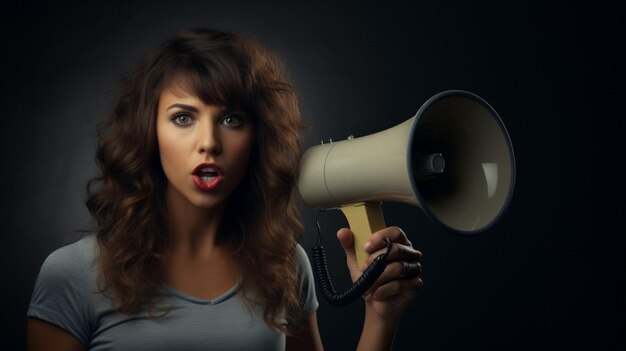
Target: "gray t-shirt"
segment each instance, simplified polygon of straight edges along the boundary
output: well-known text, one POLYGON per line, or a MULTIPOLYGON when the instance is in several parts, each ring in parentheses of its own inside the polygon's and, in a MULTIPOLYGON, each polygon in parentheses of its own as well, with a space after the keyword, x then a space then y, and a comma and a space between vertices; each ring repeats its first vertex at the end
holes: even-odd
MULTIPOLYGON (((96 237, 92 234, 72 244, 60 248, 49 255, 43 264, 36 281, 27 316, 41 319, 56 325, 70 332, 89 350, 241 350, 245 349, 264 350, 285 350, 285 335, 275 328, 268 326, 263 320, 261 307, 246 302, 240 292, 240 282, 218 298, 211 300, 204 300, 184 293, 168 286, 164 286, 165 298, 159 306, 173 307, 165 317, 150 317, 148 309, 134 315, 125 315, 113 311, 111 300, 101 294, 95 294, 97 273, 97 253, 98 247, 96 237)), ((301 294, 306 310, 312 312, 318 308, 311 267, 307 255, 301 246, 297 245, 297 258, 301 287, 301 294)))

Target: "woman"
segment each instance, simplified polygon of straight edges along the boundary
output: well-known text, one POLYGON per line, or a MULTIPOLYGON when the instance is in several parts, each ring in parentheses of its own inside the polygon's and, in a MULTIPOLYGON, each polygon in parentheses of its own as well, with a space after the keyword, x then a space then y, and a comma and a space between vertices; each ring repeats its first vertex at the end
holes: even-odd
MULTIPOLYGON (((118 100, 110 120, 102 126, 96 158, 102 174, 89 181, 87 206, 94 220, 95 233, 52 253, 43 264, 34 289, 27 321, 29 350, 176 349, 322 349, 316 318, 317 303, 309 262, 302 248, 297 243, 303 229, 299 220, 294 191, 301 150, 299 131, 303 128, 295 93, 278 59, 251 38, 210 29, 194 29, 182 33, 147 52, 137 67, 122 79, 118 100)), ((398 318, 421 287, 419 254, 397 226, 376 232, 368 242, 369 264, 383 248, 385 236, 394 242, 389 264, 380 278, 365 296, 366 314, 359 350, 390 348, 398 318)), ((357 267, 350 229, 343 228, 337 235, 346 252, 352 278, 357 279, 366 266, 357 267)))

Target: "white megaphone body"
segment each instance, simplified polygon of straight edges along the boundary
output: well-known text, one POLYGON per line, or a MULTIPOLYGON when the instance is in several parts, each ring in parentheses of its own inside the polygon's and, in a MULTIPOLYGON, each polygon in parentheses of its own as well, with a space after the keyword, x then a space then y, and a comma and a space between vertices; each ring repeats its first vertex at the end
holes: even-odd
POLYGON ((322 209, 339 207, 346 217, 355 237, 354 243, 359 265, 367 258, 363 246, 371 234, 385 227, 380 204, 384 201, 402 202, 421 208, 434 222, 455 233, 470 235, 485 231, 497 221, 510 202, 515 182, 515 159, 509 136, 503 123, 493 108, 477 95, 465 91, 451 90, 437 94, 424 103, 413 117, 395 127, 367 136, 326 143, 309 148, 302 156, 298 188, 303 200, 308 206, 322 209))

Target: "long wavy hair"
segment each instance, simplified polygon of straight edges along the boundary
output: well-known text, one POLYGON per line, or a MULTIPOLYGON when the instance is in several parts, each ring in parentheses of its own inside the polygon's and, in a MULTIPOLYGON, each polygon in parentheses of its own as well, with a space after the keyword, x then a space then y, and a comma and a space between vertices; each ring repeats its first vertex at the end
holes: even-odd
POLYGON ((113 298, 116 311, 123 313, 135 313, 147 305, 152 311, 161 296, 158 289, 164 284, 164 260, 172 243, 165 200, 167 180, 160 163, 156 133, 156 114, 160 93, 173 82, 184 81, 187 89, 206 103, 243 109, 254 120, 255 140, 246 175, 227 201, 218 236, 218 242, 233 248, 242 270, 242 293, 248 301, 262 305, 264 322, 288 334, 300 325, 303 319, 294 248, 303 231, 296 202, 295 188, 301 151, 300 133, 306 126, 301 117, 295 91, 280 60, 253 38, 213 29, 193 28, 185 31, 149 50, 134 69, 122 77, 115 106, 109 119, 98 127, 99 142, 95 158, 101 173, 87 184, 88 197, 86 205, 91 214, 100 249, 99 262, 99 292, 113 298), (281 320, 287 318, 288 328, 281 320))

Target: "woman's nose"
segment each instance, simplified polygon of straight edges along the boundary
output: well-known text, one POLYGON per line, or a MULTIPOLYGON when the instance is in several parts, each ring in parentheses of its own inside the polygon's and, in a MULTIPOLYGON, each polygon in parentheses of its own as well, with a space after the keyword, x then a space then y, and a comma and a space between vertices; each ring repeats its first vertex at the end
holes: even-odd
POLYGON ((201 128, 204 130, 200 133, 199 146, 199 153, 207 153, 216 155, 221 153, 222 149, 221 146, 221 142, 219 134, 219 129, 212 126, 201 128))

